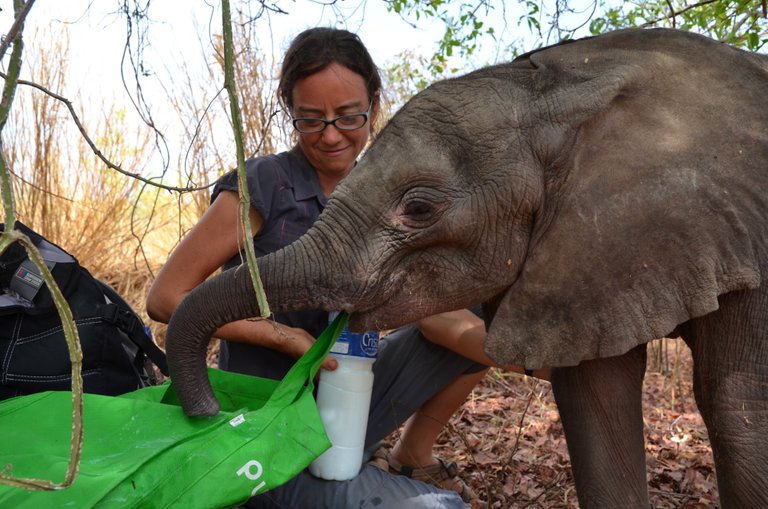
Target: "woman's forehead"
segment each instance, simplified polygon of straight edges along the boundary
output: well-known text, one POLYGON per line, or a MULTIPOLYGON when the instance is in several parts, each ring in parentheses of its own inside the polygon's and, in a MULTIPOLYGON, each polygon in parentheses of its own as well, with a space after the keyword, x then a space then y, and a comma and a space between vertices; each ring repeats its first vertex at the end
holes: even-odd
POLYGON ((332 63, 322 70, 296 82, 292 93, 294 110, 325 110, 329 108, 333 109, 360 108, 364 111, 368 108, 368 94, 366 85, 362 76, 346 67, 336 63, 332 63))

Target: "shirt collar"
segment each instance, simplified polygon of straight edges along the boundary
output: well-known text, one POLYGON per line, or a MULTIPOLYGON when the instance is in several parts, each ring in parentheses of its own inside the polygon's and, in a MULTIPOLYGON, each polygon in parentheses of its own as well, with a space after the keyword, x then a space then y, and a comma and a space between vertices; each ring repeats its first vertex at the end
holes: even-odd
POLYGON ((327 199, 323 193, 317 173, 299 147, 296 146, 289 151, 290 156, 295 159, 296 163, 295 167, 298 171, 294 174, 294 195, 297 200, 304 200, 316 197, 323 206, 327 203, 327 199))

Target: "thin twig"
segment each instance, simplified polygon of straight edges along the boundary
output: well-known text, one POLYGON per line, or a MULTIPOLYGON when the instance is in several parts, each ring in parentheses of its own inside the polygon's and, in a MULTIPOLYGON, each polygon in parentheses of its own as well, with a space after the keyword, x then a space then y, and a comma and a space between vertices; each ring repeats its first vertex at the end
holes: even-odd
POLYGON ((514 457, 519 447, 520 441, 523 431, 523 424, 530 406, 533 398, 533 394, 534 390, 531 389, 522 414, 520 418, 518 426, 518 430, 513 448, 509 455, 507 461, 504 463, 508 466, 511 466, 514 457))
POLYGON ((75 479, 79 470, 83 444, 83 392, 82 369, 82 352, 77 328, 70 308, 47 265, 37 249, 28 236, 19 231, 8 228, 0 238, 0 252, 4 251, 6 247, 14 242, 20 242, 25 248, 29 258, 36 266, 49 290, 60 318, 69 353, 71 366, 72 421, 70 455, 66 474, 63 483, 55 483, 49 480, 42 480, 31 478, 16 478, 10 476, 11 466, 7 464, 0 476, 0 484, 7 484, 19 488, 36 491, 50 491, 57 490, 71 486, 75 479))
POLYGON ((64 196, 60 194, 55 193, 36 184, 32 182, 15 172, 9 169, 9 173, 26 185, 39 192, 53 197, 57 199, 73 203, 76 201, 70 197, 64 196))
POLYGON ((456 434, 464 445, 467 457, 469 458, 471 463, 477 467, 477 471, 481 478, 486 496, 486 509, 490 508, 491 497, 492 495, 489 482, 479 463, 476 459, 472 447, 469 443, 464 432, 452 423, 447 423, 450 427, 452 432, 456 434))
MULTIPOLYGON (((703 1, 693 4, 687 6, 679 11, 673 11, 675 16, 679 16, 693 9, 719 1, 720 0, 703 0, 703 1)), ((647 22, 641 25, 640 24, 640 28, 651 26, 665 19, 669 18, 665 16, 647 22)))
POLYGON ((4 36, 0 42, 0 60, 4 57, 8 47, 16 38, 21 33, 24 22, 35 0, 27 0, 22 9, 16 17, 13 24, 9 30, 4 36))
MULTIPOLYGON (((68 350, 71 366, 72 423, 69 460, 63 483, 31 478, 17 478, 11 476, 12 465, 6 465, 0 473, 0 483, 28 490, 56 490, 70 486, 74 481, 79 470, 83 444, 83 403, 82 354, 78 333, 71 310, 60 289, 36 246, 32 243, 28 236, 14 229, 16 212, 9 170, 4 153, 0 149, 0 182, 4 204, 4 230, 0 238, 0 254, 15 242, 19 242, 25 249, 30 260, 35 264, 48 288, 60 318, 68 350)), ((13 37, 4 42, 13 43, 8 73, 0 102, 0 133, 5 126, 18 84, 23 52, 23 22, 34 0, 14 0, 14 10, 17 22, 13 26, 19 28, 13 37)), ((8 47, 3 46, 2 54, 8 47)))
MULTIPOLYGON (((74 122, 84 139, 94 153, 106 166, 127 176, 143 182, 152 186, 170 191, 174 191, 182 193, 198 191, 207 189, 215 185, 215 182, 203 186, 193 187, 184 187, 170 186, 159 183, 135 173, 130 172, 124 169, 119 165, 108 160, 91 139, 81 122, 70 100, 50 90, 43 86, 33 82, 19 79, 17 83, 35 88, 55 99, 63 103, 67 107, 74 122)), ((7 74, 0 72, 0 78, 7 79, 7 74)))
POLYGON ((670 10, 671 14, 671 17, 670 15, 671 20, 672 28, 676 28, 676 17, 677 15, 673 6, 670 0, 666 0, 666 3, 670 10))

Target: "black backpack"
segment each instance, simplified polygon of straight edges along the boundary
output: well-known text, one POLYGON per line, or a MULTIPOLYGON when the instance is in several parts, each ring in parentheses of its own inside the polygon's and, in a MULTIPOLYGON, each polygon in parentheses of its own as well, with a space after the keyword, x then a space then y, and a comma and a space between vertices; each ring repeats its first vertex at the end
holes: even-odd
MULTIPOLYGON (((118 293, 108 285, 92 276, 73 256, 17 221, 16 228, 27 235, 37 247, 70 306, 78 331, 83 355, 82 374, 84 392, 108 395, 116 395, 158 383, 152 362, 167 376, 168 372, 164 353, 153 341, 149 329, 118 293)), ((71 363, 60 319, 49 291, 37 268, 29 259, 23 246, 16 241, 0 257, 0 399, 49 390, 71 390, 71 363)), ((0 223, 0 233, 5 229, 0 223)))

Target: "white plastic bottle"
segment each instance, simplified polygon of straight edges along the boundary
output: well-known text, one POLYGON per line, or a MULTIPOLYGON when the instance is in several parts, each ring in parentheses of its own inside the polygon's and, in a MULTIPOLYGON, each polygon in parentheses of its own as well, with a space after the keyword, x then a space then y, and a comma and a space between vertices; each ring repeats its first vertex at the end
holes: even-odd
MULTIPOLYGON (((321 370, 319 380, 317 402, 320 415, 332 446, 312 463, 309 468, 310 472, 317 477, 329 480, 347 480, 356 476, 361 469, 373 381, 372 365, 377 353, 379 336, 378 332, 352 333, 345 327, 331 350, 331 354, 338 361, 338 368, 333 371, 321 370)), ((336 315, 332 312, 331 319, 336 315)))

